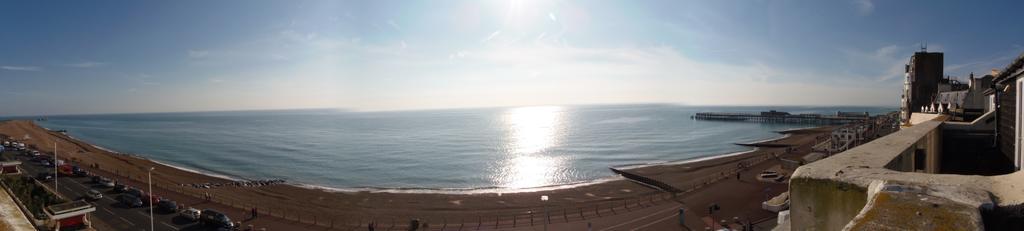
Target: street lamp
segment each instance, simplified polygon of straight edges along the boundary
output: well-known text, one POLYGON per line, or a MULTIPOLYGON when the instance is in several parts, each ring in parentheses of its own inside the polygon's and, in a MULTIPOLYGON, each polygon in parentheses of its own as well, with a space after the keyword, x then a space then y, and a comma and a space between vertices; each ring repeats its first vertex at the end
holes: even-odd
POLYGON ((156 168, 152 167, 151 166, 148 170, 148 185, 149 189, 148 196, 147 200, 149 200, 150 206, 150 221, 151 231, 155 231, 154 226, 153 209, 154 205, 152 200, 154 195, 153 196, 152 185, 152 171, 156 168))
POLYGON ((548 201, 549 197, 546 195, 542 195, 541 198, 542 202, 544 206, 545 212, 545 217, 544 230, 547 231, 548 229, 548 224, 550 221, 550 216, 546 202, 548 201))
POLYGON ((58 174, 58 168, 59 166, 57 164, 58 159, 57 152, 57 144, 58 143, 54 142, 54 159, 52 164, 54 165, 54 185, 55 183, 54 191, 57 192, 59 191, 58 186, 58 178, 57 180, 58 174))

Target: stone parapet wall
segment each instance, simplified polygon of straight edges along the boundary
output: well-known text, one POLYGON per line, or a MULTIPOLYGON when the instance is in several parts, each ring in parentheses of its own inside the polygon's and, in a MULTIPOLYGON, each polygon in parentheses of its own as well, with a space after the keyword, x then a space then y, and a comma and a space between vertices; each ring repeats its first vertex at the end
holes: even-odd
POLYGON ((1002 206, 1020 206, 1024 200, 1024 172, 995 176, 932 174, 939 171, 936 164, 943 154, 940 146, 942 121, 933 120, 923 122, 828 158, 798 168, 790 181, 791 204, 789 225, 794 230, 858 230, 885 227, 927 227, 913 225, 918 223, 893 223, 907 218, 917 222, 949 216, 954 217, 959 216, 965 219, 946 220, 942 227, 954 227, 958 230, 985 229, 979 218, 983 211, 1002 206), (894 210, 871 208, 899 208, 903 211, 915 211, 914 206, 921 206, 917 211, 925 211, 929 214, 904 214, 894 210), (910 198, 930 198, 935 203, 921 203, 902 201, 910 198), (915 166, 915 162, 922 162, 921 157, 925 166, 915 166))

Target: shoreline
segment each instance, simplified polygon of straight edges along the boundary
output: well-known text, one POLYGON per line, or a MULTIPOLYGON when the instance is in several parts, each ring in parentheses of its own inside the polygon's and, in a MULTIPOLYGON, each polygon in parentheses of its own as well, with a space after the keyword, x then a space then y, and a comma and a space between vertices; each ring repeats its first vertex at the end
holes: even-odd
MULTIPOLYGON (((583 183, 515 191, 493 190, 478 190, 473 193, 420 189, 379 189, 335 190, 331 188, 290 183, 276 184, 256 187, 223 185, 234 181, 185 170, 133 155, 118 154, 97 148, 66 135, 49 131, 29 121, 0 122, 0 133, 17 138, 30 133, 32 137, 28 142, 41 152, 50 152, 55 141, 61 151, 60 158, 136 187, 144 186, 148 167, 156 168, 152 177, 154 188, 174 192, 182 197, 173 199, 194 201, 204 195, 211 196, 217 204, 236 208, 242 211, 255 207, 278 214, 285 212, 291 216, 301 212, 305 216, 319 216, 343 219, 366 220, 400 220, 417 217, 433 220, 477 220, 481 217, 511 217, 550 207, 571 210, 619 205, 627 201, 649 200, 655 195, 666 195, 663 191, 645 186, 619 176, 583 183), (215 183, 223 186, 206 188, 189 186, 196 183, 215 183), (542 195, 553 198, 545 203, 538 200, 542 195)), ((680 162, 668 162, 629 170, 672 185, 678 188, 692 188, 694 182, 710 180, 724 171, 732 171, 736 162, 761 158, 780 150, 776 148, 761 148, 752 150, 694 158, 680 162)), ((811 129, 805 134, 797 134, 776 142, 781 143, 802 143, 831 128, 811 129)))
MULTIPOLYGON (((66 133, 62 133, 69 138, 79 142, 110 153, 130 157, 132 157, 152 162, 183 171, 189 172, 232 181, 244 181, 244 178, 230 176, 221 174, 213 173, 207 171, 189 168, 167 163, 157 160, 150 158, 145 157, 140 155, 120 152, 89 142, 83 140, 73 136, 66 133)), ((51 129, 41 126, 39 126, 50 132, 58 132, 51 129)))
MULTIPOLYGON (((496 194, 533 192, 576 188, 618 180, 629 180, 614 172, 613 175, 594 179, 566 183, 523 188, 506 188, 495 186, 464 188, 427 187, 378 187, 370 186, 334 187, 314 183, 286 182, 284 184, 312 190, 321 190, 326 192, 353 193, 363 192, 372 193, 397 193, 420 194, 450 194, 454 195, 485 194, 498 193, 496 194)), ((59 133, 73 140, 113 154, 121 155, 155 163, 183 171, 231 181, 246 181, 251 180, 244 177, 218 173, 213 173, 208 170, 189 168, 135 154, 120 152, 80 139, 69 134, 56 131, 33 122, 32 123, 52 133, 59 133)), ((755 147, 749 150, 707 154, 682 159, 643 163, 638 163, 614 165, 607 167, 624 170, 671 165, 693 164, 701 162, 721 160, 746 154, 757 152, 760 148, 755 147)), ((748 142, 754 144, 778 141, 789 137, 793 134, 780 133, 777 136, 748 142)), ((800 128, 788 129, 784 131, 795 131, 813 129, 818 127, 804 127, 800 128)))

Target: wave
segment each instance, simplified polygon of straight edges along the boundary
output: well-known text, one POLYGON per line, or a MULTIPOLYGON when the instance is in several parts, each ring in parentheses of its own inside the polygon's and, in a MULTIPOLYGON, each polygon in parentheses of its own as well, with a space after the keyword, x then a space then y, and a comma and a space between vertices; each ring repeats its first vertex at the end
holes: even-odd
POLYGON ((353 193, 355 192, 388 193, 425 194, 467 194, 516 193, 546 191, 553 190, 573 188, 603 183, 612 181, 626 179, 615 174, 614 176, 585 181, 562 184, 525 188, 484 187, 472 188, 430 188, 408 187, 397 188, 379 187, 358 187, 340 188, 317 185, 313 184, 295 183, 289 183, 302 188, 321 190, 331 192, 353 193))

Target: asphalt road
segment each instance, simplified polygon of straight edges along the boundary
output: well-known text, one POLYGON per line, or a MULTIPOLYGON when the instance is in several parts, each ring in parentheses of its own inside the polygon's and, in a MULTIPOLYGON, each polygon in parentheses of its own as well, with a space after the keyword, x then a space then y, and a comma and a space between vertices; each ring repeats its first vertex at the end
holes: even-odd
MULTIPOLYGON (((73 200, 84 199, 87 191, 93 189, 103 193, 103 198, 96 201, 89 201, 96 207, 96 211, 90 214, 89 218, 96 230, 150 230, 150 223, 149 206, 134 208, 129 208, 115 200, 119 194, 108 188, 92 183, 90 177, 61 177, 57 178, 58 192, 66 198, 73 200)), ((154 208, 153 217, 153 230, 168 230, 172 231, 185 230, 216 230, 211 227, 207 227, 178 216, 174 213, 166 213, 154 208)), ((53 173, 53 168, 44 166, 32 161, 27 157, 17 155, 13 152, 4 151, 4 155, 8 157, 14 156, 23 163, 22 168, 27 176, 35 176, 41 172, 53 173)), ((53 189, 53 180, 44 182, 49 188, 53 189)))

